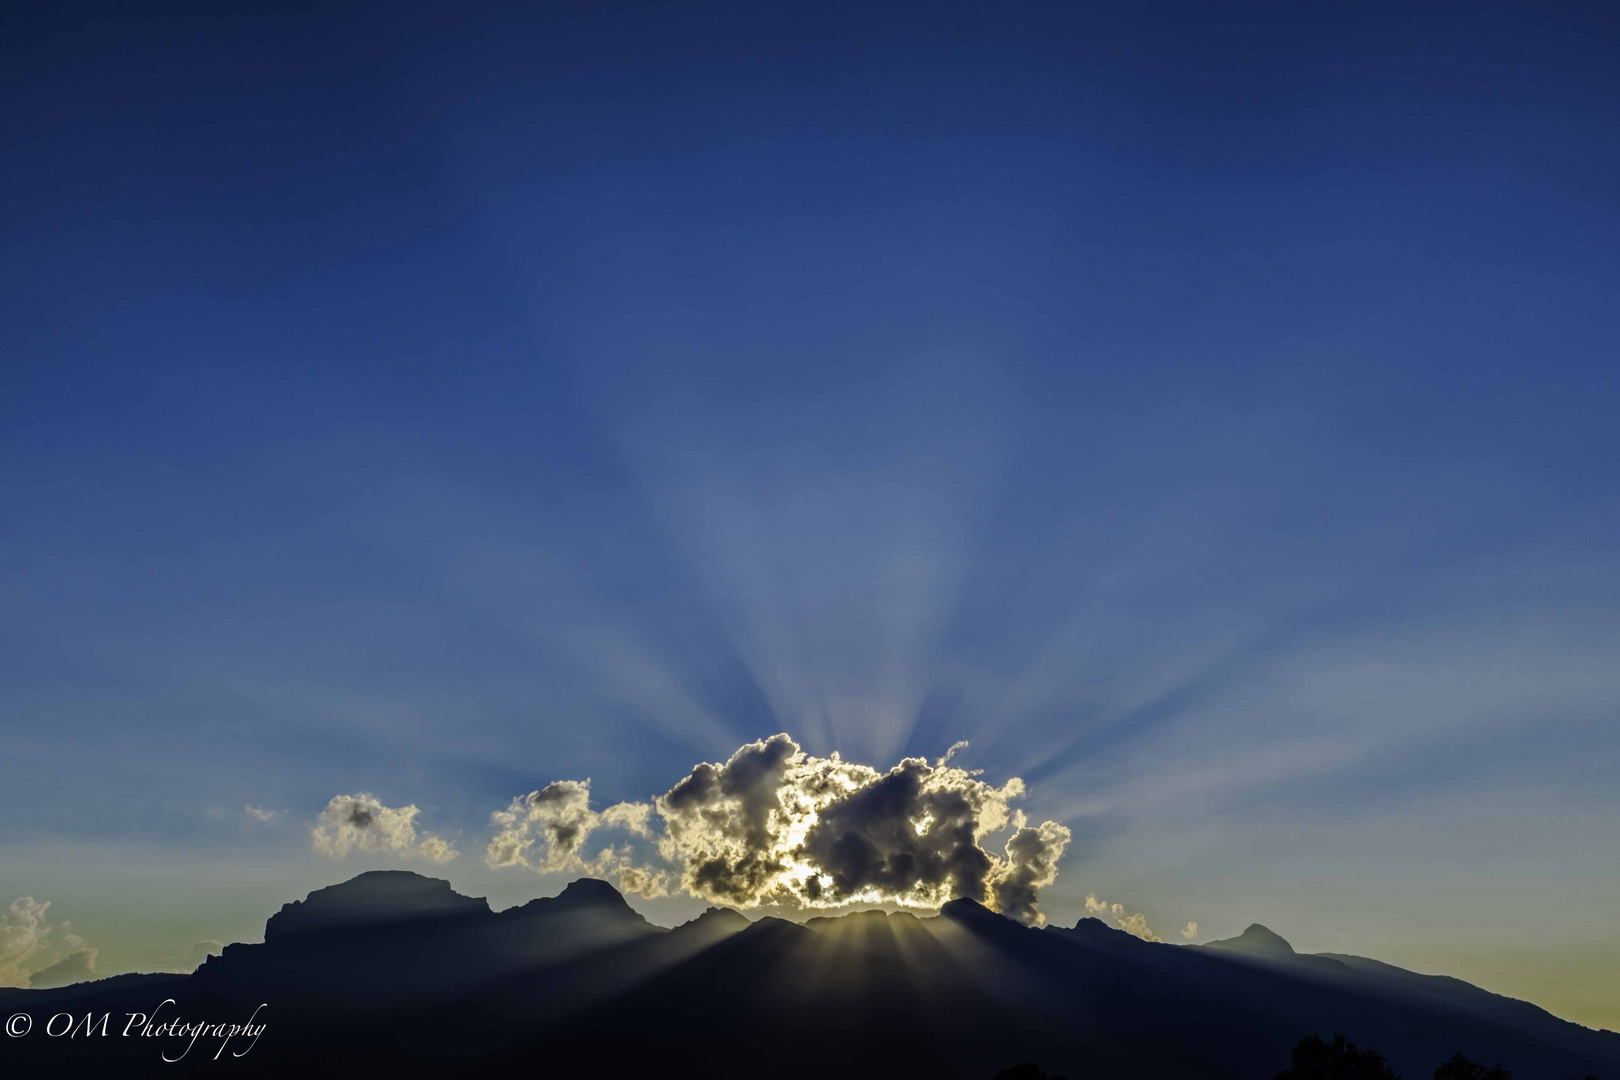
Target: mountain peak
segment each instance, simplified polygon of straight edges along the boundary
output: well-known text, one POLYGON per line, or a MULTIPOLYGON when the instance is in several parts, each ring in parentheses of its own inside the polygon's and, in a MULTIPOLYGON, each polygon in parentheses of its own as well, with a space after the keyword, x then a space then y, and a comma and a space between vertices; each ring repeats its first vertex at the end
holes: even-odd
POLYGON ((1297 954, 1289 942, 1262 924, 1254 923, 1247 927, 1238 937, 1210 942, 1204 947, 1262 957, 1284 959, 1293 957, 1297 954))
POLYGON ((747 939, 751 941, 783 943, 802 939, 809 936, 813 936, 813 932, 790 920, 767 915, 755 920, 735 935, 738 940, 747 939))
POLYGON ((603 880, 591 878, 580 878, 570 883, 556 896, 540 897, 502 913, 503 917, 523 919, 532 917, 575 916, 605 917, 615 922, 627 922, 651 928, 643 916, 633 908, 615 886, 603 880))
POLYGON ((1012 921, 986 907, 978 901, 968 897, 960 897, 947 902, 940 909, 940 915, 952 921, 966 925, 984 926, 1012 921))
POLYGON ((346 881, 310 892, 304 900, 287 903, 266 922, 265 937, 267 942, 286 935, 450 916, 489 914, 487 900, 457 894, 448 881, 401 870, 370 870, 346 881))
POLYGON ((1138 940, 1125 931, 1113 927, 1093 916, 1086 916, 1078 919, 1074 927, 1068 932, 1087 938, 1098 938, 1112 941, 1122 937, 1138 940))
POLYGON ((732 908, 711 907, 697 917, 679 925, 671 933, 702 945, 710 944, 747 929, 751 926, 750 920, 732 908))
POLYGON ((628 903, 617 889, 607 881, 590 878, 581 878, 569 883, 556 898, 559 903, 568 906, 578 906, 604 904, 616 907, 628 907, 628 903))
POLYGON ((1123 930, 1111 926, 1096 917, 1080 917, 1072 928, 1050 925, 1045 928, 1046 932, 1093 948, 1114 952, 1132 952, 1149 944, 1123 930))
POLYGON ((689 925, 695 923, 710 924, 738 929, 744 929, 752 923, 747 917, 729 907, 724 908, 711 906, 694 919, 683 925, 689 925))
POLYGON ((982 912, 989 912, 982 903, 969 897, 958 897, 947 902, 940 908, 941 914, 962 915, 972 916, 982 912))

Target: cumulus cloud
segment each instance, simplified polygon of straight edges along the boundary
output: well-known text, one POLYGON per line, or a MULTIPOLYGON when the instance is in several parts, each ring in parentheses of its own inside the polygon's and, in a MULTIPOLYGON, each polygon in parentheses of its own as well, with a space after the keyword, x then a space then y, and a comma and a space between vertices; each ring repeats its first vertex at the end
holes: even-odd
POLYGON ((1110 904, 1104 901, 1100 901, 1094 894, 1088 894, 1086 898, 1086 909, 1089 915, 1107 917, 1124 911, 1123 904, 1110 904))
POLYGON ((419 857, 435 863, 447 862, 459 855, 450 842, 431 834, 418 835, 415 820, 420 811, 414 804, 392 809, 371 794, 360 793, 352 795, 340 795, 331 799, 312 831, 313 850, 338 859, 353 851, 393 854, 404 857, 419 857))
POLYGON ((192 945, 188 951, 183 962, 181 971, 190 973, 199 967, 211 956, 222 954, 224 946, 221 942, 210 939, 206 939, 192 945))
POLYGON ((41 988, 59 986, 95 977, 96 949, 87 947, 85 939, 72 932, 72 923, 65 921, 54 927, 46 918, 52 903, 25 896, 14 900, 0 917, 0 986, 41 988), (59 930, 56 940, 51 936, 59 930))
MULTIPOLYGON (((1087 895, 1086 900, 1086 911, 1092 915, 1111 919, 1118 928, 1145 941, 1154 942, 1163 942, 1161 938, 1149 928, 1145 916, 1141 913, 1128 913, 1122 904, 1101 901, 1094 895, 1087 895)), ((1189 924, 1196 931, 1195 924, 1189 924)))
POLYGON ((486 861, 491 867, 522 866, 541 872, 578 872, 597 877, 616 879, 622 891, 648 897, 667 896, 667 873, 652 866, 636 864, 630 845, 607 846, 587 860, 584 847, 591 834, 601 828, 615 828, 650 840, 652 805, 645 803, 621 802, 598 812, 590 808, 590 779, 580 781, 562 780, 513 799, 506 810, 493 812, 490 820, 496 831, 486 850, 486 861))
POLYGON ((1188 921, 1185 927, 1179 932, 1182 937, 1190 941, 1198 936, 1198 924, 1194 921, 1188 921))
POLYGON ((276 820, 281 816, 282 811, 263 808, 250 804, 246 804, 243 809, 246 815, 256 821, 268 823, 276 820))
POLYGON ((936 907, 958 896, 976 899, 1028 924, 1044 921, 1037 907, 1039 890, 1053 881, 1071 832, 1054 821, 1032 826, 1008 804, 1025 793, 1017 777, 998 787, 950 763, 961 743, 935 762, 909 757, 885 772, 853 761, 807 754, 785 733, 742 746, 723 763, 703 762, 652 803, 621 803, 598 813, 589 807, 589 781, 558 781, 491 815, 496 832, 486 855, 491 866, 522 865, 545 871, 609 868, 625 883, 646 876, 665 890, 665 871, 632 863, 629 846, 603 849, 592 862, 582 855, 593 830, 614 825, 644 839, 653 836, 652 814, 662 826, 656 849, 681 890, 714 903, 746 907, 773 903, 796 908, 826 908, 861 902, 936 907), (986 848, 986 838, 1012 827, 1001 855, 986 848))
POLYGON ((650 899, 669 895, 667 873, 649 864, 636 864, 630 845, 604 847, 592 860, 583 863, 586 872, 593 877, 616 880, 621 892, 643 896, 650 899))
POLYGON ((1029 827, 1021 811, 1017 814, 1018 828, 1006 844, 1006 871, 993 885, 994 906, 1003 913, 1028 924, 1043 925, 1046 917, 1036 909, 1039 889, 1054 882, 1058 873, 1057 864, 1071 840, 1071 829, 1052 821, 1045 822, 1037 828, 1029 827))
MULTIPOLYGON (((681 867, 681 884, 689 893, 721 903, 749 906, 770 902, 793 904, 806 899, 815 901, 836 884, 831 875, 819 875, 794 853, 808 842, 819 813, 880 779, 876 770, 839 759, 811 759, 785 734, 739 748, 724 764, 702 763, 654 803, 666 830, 659 847, 665 858, 681 867)), ((833 823, 816 838, 819 848, 837 847, 833 823)), ((850 864, 843 880, 849 885, 862 870, 850 864)), ((842 853, 856 857, 849 845, 842 845, 842 853)))
POLYGON ((0 986, 28 986, 28 971, 50 946, 49 938, 51 927, 46 917, 51 901, 37 901, 31 896, 23 896, 13 901, 5 913, 0 915, 0 986))
POLYGON ((34 973, 27 984, 31 988, 40 989, 64 986, 97 978, 96 967, 97 949, 87 947, 78 949, 54 964, 34 973))

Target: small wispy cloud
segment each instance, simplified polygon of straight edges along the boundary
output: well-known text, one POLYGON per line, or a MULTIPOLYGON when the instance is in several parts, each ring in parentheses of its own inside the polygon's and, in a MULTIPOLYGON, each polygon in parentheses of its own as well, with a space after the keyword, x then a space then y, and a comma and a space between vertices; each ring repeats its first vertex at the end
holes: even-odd
POLYGON ((64 986, 97 978, 96 962, 99 950, 92 947, 84 947, 76 950, 55 963, 32 974, 28 982, 29 988, 44 989, 64 986))
POLYGON ((283 811, 264 808, 247 803, 244 807, 245 814, 250 818, 259 822, 268 823, 277 820, 283 815, 283 811))
POLYGON ((192 945, 184 958, 181 970, 186 973, 194 971, 199 967, 210 957, 222 953, 224 946, 221 942, 209 938, 192 945))
MULTIPOLYGON (((1141 913, 1128 913, 1123 904, 1101 901, 1092 893, 1086 897, 1086 909, 1089 914, 1103 918, 1111 919, 1119 929, 1145 941, 1154 942, 1163 942, 1162 938, 1152 931, 1148 925, 1145 915, 1141 913)), ((1188 923, 1189 927, 1195 927, 1193 923, 1188 923)))

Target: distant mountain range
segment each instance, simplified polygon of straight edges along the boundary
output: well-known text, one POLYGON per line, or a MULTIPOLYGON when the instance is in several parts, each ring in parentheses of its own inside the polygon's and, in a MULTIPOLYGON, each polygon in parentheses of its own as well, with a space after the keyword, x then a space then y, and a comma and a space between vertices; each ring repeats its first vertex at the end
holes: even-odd
POLYGON ((440 881, 404 871, 378 871, 314 892, 268 919, 264 944, 232 944, 191 975, 127 975, 52 990, 0 990, 0 1017, 28 1014, 29 1032, 0 1040, 0 1067, 14 1062, 28 1076, 445 1077, 911 1078, 987 1080, 999 1069, 1027 1060, 1071 1080, 1273 1078, 1303 1035, 1340 1033, 1382 1052, 1408 1080, 1425 1079, 1454 1052, 1507 1066, 1518 1080, 1620 1079, 1620 1033, 1591 1030, 1452 978, 1420 975, 1358 956, 1299 953, 1263 925, 1203 947, 1148 943, 1087 917, 1071 928, 1029 929, 966 899, 951 901, 934 917, 873 911, 796 923, 713 908, 673 930, 651 925, 606 882, 582 878, 555 896, 499 912, 440 881), (258 1041, 217 1029, 162 1032, 163 1021, 243 1022, 257 1009, 258 1041), (65 1029, 64 1014, 87 1034, 50 1034, 65 1029))

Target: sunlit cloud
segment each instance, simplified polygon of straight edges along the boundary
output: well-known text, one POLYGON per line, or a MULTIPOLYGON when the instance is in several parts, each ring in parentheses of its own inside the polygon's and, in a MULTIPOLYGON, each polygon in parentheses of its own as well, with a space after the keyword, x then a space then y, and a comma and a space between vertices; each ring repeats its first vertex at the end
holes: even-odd
POLYGON ((1036 907, 1040 889, 1055 882, 1058 874, 1058 863, 1073 836, 1070 829, 1053 821, 1045 821, 1038 827, 1029 827, 1023 810, 1015 814, 1016 830, 1006 843, 1006 861, 1002 870, 991 882, 992 906, 1008 916, 1029 924, 1042 925, 1047 919, 1036 907))
MULTIPOLYGON (((1088 894, 1085 901, 1086 910, 1091 916, 1112 920, 1117 928, 1145 941, 1162 943, 1163 939, 1150 929, 1144 914, 1128 912, 1123 904, 1101 901, 1093 894, 1088 894)), ((1188 927, 1196 931, 1196 925, 1189 922, 1188 927)))
POLYGON ((39 901, 30 895, 14 900, 0 917, 0 986, 44 988, 62 985, 95 977, 96 949, 88 946, 84 938, 72 932, 72 924, 67 921, 54 925, 47 920, 52 901, 39 901))
POLYGON ((46 917, 51 901, 37 901, 33 896, 24 896, 13 900, 5 914, 0 914, 0 986, 26 986, 32 962, 48 949, 51 926, 46 917))
POLYGON ((648 803, 621 802, 598 812, 590 808, 590 781, 557 781, 513 800, 506 810, 493 812, 490 820, 496 831, 486 849, 486 863, 494 868, 518 865, 544 873, 577 872, 617 880, 622 891, 650 897, 667 895, 666 874, 654 867, 637 864, 628 845, 604 848, 587 860, 584 849, 591 834, 603 828, 622 830, 634 836, 651 839, 649 821, 654 808, 648 803))
POLYGON ((335 859, 344 857, 352 851, 376 854, 389 854, 406 858, 421 858, 433 863, 445 863, 457 857, 458 853, 450 842, 431 834, 418 835, 415 820, 420 811, 415 805, 393 808, 384 805, 376 796, 364 792, 351 795, 340 795, 332 798, 311 831, 312 845, 315 851, 335 859))
POLYGON ((257 822, 266 823, 276 821, 283 815, 283 811, 268 809, 250 804, 246 804, 243 809, 246 816, 257 822))
POLYGON ((658 855, 682 892, 717 903, 747 907, 774 905, 800 909, 834 908, 858 902, 932 908, 958 897, 973 897, 1023 922, 1040 925, 1039 891, 1054 881, 1071 831, 1053 820, 1034 826, 1009 804, 1025 795, 1023 781, 1015 777, 998 787, 949 762, 961 743, 937 761, 908 757, 886 771, 846 760, 836 753, 823 757, 808 753, 785 733, 739 747, 724 763, 703 762, 652 803, 619 803, 598 813, 589 807, 589 781, 558 781, 518 799, 491 817, 496 830, 485 856, 491 867, 519 865, 546 872, 593 870, 645 895, 666 890, 666 869, 633 861, 631 845, 605 848, 590 860, 583 854, 593 831, 612 827, 644 840, 653 839, 652 814, 663 828, 654 841, 658 855), (1011 830, 1000 854, 986 847, 988 837, 1011 830))

